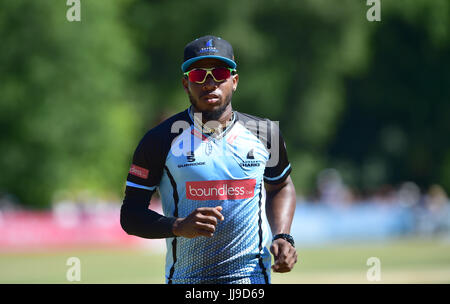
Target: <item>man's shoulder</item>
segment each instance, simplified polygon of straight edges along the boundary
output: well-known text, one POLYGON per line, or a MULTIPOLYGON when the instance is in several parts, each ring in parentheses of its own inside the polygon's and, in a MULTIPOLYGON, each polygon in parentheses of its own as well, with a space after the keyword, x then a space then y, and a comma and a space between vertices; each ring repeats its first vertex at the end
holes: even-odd
POLYGON ((264 118, 246 113, 237 111, 234 111, 238 120, 244 123, 251 121, 257 121, 255 122, 264 121, 271 122, 271 120, 267 118, 264 118))
POLYGON ((273 132, 279 132, 280 130, 279 129, 278 122, 272 120, 268 118, 265 118, 250 114, 237 111, 234 111, 236 115, 237 119, 237 121, 244 125, 245 127, 254 133, 254 132, 258 132, 258 134, 261 130, 265 130, 270 133, 273 132))

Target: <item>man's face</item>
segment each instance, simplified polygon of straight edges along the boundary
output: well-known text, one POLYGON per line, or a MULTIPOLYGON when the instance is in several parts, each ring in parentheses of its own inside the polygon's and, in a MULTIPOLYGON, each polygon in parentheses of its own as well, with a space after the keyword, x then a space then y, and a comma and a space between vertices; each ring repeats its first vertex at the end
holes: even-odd
MULTIPOLYGON (((182 83, 185 90, 189 97, 191 103, 196 110, 202 113, 203 118, 207 120, 218 120, 223 113, 227 110, 231 110, 231 100, 233 92, 236 90, 238 82, 238 75, 236 74, 221 82, 215 82, 211 75, 207 75, 205 82, 201 84, 189 81, 187 78, 183 77, 182 83)), ((195 62, 186 70, 189 71, 195 68, 229 67, 224 62, 217 59, 210 58, 206 58, 195 62)))

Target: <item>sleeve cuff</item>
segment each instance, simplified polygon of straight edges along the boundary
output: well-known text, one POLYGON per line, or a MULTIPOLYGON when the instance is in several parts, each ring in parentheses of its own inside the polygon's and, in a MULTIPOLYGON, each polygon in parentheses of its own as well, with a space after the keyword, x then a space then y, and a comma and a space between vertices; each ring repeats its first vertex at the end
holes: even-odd
POLYGON ((285 168, 281 174, 275 177, 268 177, 264 176, 264 181, 269 184, 278 184, 284 181, 289 175, 292 169, 290 164, 287 164, 289 165, 285 168))

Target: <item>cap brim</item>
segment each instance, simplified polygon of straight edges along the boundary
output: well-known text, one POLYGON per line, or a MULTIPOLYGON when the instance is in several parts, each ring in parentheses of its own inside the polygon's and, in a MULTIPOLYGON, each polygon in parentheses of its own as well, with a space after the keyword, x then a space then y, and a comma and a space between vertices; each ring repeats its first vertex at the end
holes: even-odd
POLYGON ((235 69, 237 65, 234 61, 228 58, 220 56, 210 55, 206 55, 204 56, 200 56, 192 58, 184 62, 181 67, 182 71, 185 72, 190 65, 199 60, 207 58, 212 58, 217 59, 223 61, 232 68, 235 69))

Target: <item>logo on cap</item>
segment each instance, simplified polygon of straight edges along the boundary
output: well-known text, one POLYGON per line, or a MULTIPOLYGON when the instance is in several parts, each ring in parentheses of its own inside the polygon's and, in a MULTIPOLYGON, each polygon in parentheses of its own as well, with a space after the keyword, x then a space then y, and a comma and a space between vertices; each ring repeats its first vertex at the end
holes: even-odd
POLYGON ((215 53, 219 52, 213 45, 213 39, 208 39, 204 47, 199 50, 199 53, 215 53))

